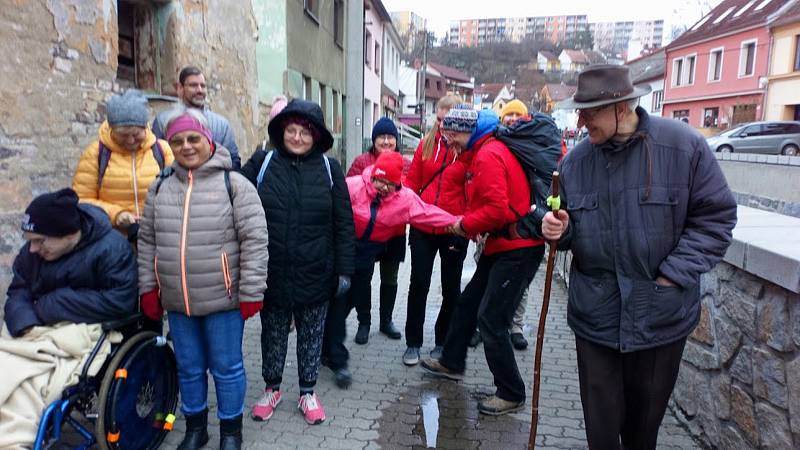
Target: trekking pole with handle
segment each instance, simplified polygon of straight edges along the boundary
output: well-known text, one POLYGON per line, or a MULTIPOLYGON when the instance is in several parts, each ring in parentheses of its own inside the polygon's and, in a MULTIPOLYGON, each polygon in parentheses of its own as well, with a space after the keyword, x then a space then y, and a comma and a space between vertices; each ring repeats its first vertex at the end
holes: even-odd
MULTIPOLYGON (((528 444, 528 449, 531 450, 535 448, 535 442, 537 434, 539 393, 540 389, 541 361, 546 321, 548 311, 555 260, 557 248, 557 241, 550 241, 546 270, 543 301, 540 314, 535 351, 531 426, 528 444)), ((556 214, 560 208, 559 185, 559 173, 554 170, 552 178, 552 195, 547 199, 547 203, 553 213, 556 214)))

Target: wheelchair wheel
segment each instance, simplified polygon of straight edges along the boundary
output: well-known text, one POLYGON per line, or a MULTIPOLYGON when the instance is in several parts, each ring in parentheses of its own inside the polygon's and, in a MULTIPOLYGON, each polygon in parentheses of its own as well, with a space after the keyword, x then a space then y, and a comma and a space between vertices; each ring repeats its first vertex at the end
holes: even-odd
POLYGON ((168 432, 172 429, 177 403, 177 373, 174 355, 165 338, 153 332, 145 331, 132 336, 115 352, 102 379, 98 397, 98 415, 95 428, 95 434, 100 450, 125 449, 149 450, 158 448, 168 432))

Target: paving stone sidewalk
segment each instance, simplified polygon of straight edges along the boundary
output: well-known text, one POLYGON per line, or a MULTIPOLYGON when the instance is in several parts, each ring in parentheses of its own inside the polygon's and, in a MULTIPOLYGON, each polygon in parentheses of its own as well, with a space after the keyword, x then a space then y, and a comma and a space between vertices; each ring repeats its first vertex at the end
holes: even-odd
MULTIPOLYGON (((294 333, 290 338, 283 388, 284 399, 271 419, 263 424, 244 417, 244 449, 397 449, 420 448, 465 449, 522 449, 526 447, 530 425, 530 406, 520 413, 499 417, 480 416, 476 408, 478 400, 493 392, 492 378, 486 364, 482 346, 468 351, 468 365, 464 381, 459 383, 438 380, 423 374, 421 367, 405 367, 401 360, 405 347, 404 340, 393 341, 378 333, 374 325, 368 345, 360 346, 352 342, 357 323, 353 312, 348 321, 348 339, 354 383, 349 390, 339 390, 333 383, 331 370, 321 369, 317 392, 329 416, 325 424, 308 426, 295 406, 298 394, 294 333)), ((566 323, 566 292, 559 282, 553 289, 544 346, 538 448, 549 449, 586 449, 573 335, 566 323)), ((525 333, 530 343, 528 350, 515 353, 530 395, 533 370, 533 350, 545 270, 543 264, 531 286, 525 333)), ((263 388, 259 339, 260 321, 253 319, 246 323, 244 350, 248 381, 246 415, 263 388)), ((669 412, 659 435, 659 449, 680 450, 700 448, 669 412)), ((433 345, 433 326, 441 299, 437 261, 429 298, 422 355, 427 355, 433 345)), ((407 291, 411 264, 407 260, 400 268, 398 300, 393 319, 400 329, 405 325, 407 291)), ((218 422, 214 416, 213 383, 210 383, 211 427, 212 438, 207 449, 218 448, 218 422)), ((182 417, 165 442, 164 448, 175 448, 182 437, 184 426, 182 417)), ((475 267, 471 249, 465 265, 463 283, 467 283, 475 267)), ((373 284, 373 317, 377 318, 378 278, 377 272, 373 284)))

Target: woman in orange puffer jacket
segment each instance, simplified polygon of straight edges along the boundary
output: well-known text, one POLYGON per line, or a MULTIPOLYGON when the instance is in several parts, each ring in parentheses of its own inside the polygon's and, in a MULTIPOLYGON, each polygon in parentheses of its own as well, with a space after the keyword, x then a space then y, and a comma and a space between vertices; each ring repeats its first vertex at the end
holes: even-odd
POLYGON ((72 187, 79 196, 81 202, 93 204, 103 209, 108 215, 114 228, 125 234, 133 224, 137 224, 143 212, 145 198, 151 184, 162 169, 173 163, 173 153, 166 141, 158 140, 148 126, 149 115, 146 98, 138 91, 130 90, 123 95, 115 95, 107 103, 107 120, 103 122, 98 133, 98 140, 89 145, 82 153, 73 178, 72 187))

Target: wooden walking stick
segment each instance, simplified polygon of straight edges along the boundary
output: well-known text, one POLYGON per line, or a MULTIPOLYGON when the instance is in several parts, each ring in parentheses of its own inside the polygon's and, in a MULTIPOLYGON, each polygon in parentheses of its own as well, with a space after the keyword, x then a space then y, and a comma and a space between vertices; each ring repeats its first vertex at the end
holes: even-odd
MULTIPOLYGON (((528 444, 528 449, 531 450, 535 448, 535 440, 537 435, 539 394, 540 390, 541 361, 546 321, 549 305, 551 291, 551 287, 557 248, 557 241, 550 241, 546 270, 546 274, 543 299, 538 326, 535 352, 531 426, 528 444)), ((559 185, 559 173, 554 170, 552 178, 552 194, 547 200, 547 204, 555 215, 560 208, 559 185)))

